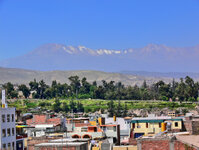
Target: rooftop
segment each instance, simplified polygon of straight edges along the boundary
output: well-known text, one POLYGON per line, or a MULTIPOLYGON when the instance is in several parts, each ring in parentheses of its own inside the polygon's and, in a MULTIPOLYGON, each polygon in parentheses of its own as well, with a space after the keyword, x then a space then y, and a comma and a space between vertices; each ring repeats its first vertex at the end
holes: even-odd
POLYGON ((176 136, 177 140, 178 140, 182 142, 190 145, 195 145, 193 146, 199 147, 199 135, 178 135, 176 136))
POLYGON ((54 147, 67 146, 80 146, 88 143, 84 142, 72 142, 70 143, 43 143, 35 145, 37 147, 51 147, 56 146, 54 147))
POLYGON ((168 116, 159 116, 157 117, 139 117, 133 118, 131 122, 133 123, 140 122, 162 122, 166 120, 170 120, 179 121, 183 119, 183 117, 177 117, 173 118, 168 116))
POLYGON ((77 138, 78 139, 70 138, 65 138, 63 139, 58 139, 49 141, 49 142, 53 143, 57 143, 61 142, 59 143, 66 142, 86 142, 90 140, 90 139, 85 138, 81 139, 77 138))

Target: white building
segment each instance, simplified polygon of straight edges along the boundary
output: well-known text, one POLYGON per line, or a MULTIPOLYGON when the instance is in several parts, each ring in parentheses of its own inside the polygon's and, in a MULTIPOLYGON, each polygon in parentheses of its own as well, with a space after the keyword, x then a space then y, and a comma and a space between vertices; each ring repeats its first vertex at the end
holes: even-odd
POLYGON ((0 140, 1 138, 0 143, 0 149, 2 150, 6 150, 10 149, 11 150, 15 150, 16 144, 16 136, 15 119, 15 108, 0 108, 0 140))

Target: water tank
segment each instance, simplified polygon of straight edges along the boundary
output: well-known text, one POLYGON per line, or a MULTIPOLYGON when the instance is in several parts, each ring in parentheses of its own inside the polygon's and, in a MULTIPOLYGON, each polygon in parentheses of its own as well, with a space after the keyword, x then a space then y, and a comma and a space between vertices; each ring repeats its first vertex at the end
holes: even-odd
POLYGON ((161 124, 161 132, 162 132, 166 131, 167 127, 166 129, 167 123, 163 122, 161 124))

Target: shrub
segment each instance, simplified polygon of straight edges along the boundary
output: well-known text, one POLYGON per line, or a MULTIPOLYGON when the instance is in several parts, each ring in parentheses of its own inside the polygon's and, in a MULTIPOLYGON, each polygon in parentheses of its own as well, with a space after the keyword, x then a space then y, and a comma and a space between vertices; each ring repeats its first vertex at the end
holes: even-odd
POLYGON ((164 96, 162 96, 162 100, 164 101, 168 101, 168 97, 164 96))

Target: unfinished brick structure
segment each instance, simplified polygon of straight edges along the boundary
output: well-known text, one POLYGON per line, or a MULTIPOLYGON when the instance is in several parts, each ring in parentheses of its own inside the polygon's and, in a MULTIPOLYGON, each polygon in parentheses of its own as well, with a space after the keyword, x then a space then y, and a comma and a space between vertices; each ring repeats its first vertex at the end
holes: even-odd
POLYGON ((149 137, 150 138, 141 138, 137 140, 137 142, 138 150, 174 150, 174 142, 173 144, 174 139, 169 137, 159 137, 155 138, 157 137, 153 138, 149 137))
POLYGON ((88 150, 88 143, 84 142, 79 142, 81 143, 46 143, 35 145, 35 149, 33 150, 88 150))
POLYGON ((137 146, 138 150, 199 150, 199 146, 198 139, 199 141, 199 136, 187 135, 180 135, 178 136, 168 136, 152 137, 138 138, 137 141, 137 146))
POLYGON ((184 125, 186 132, 187 130, 190 134, 195 135, 199 135, 199 116, 188 116, 190 117, 185 117, 184 125))

